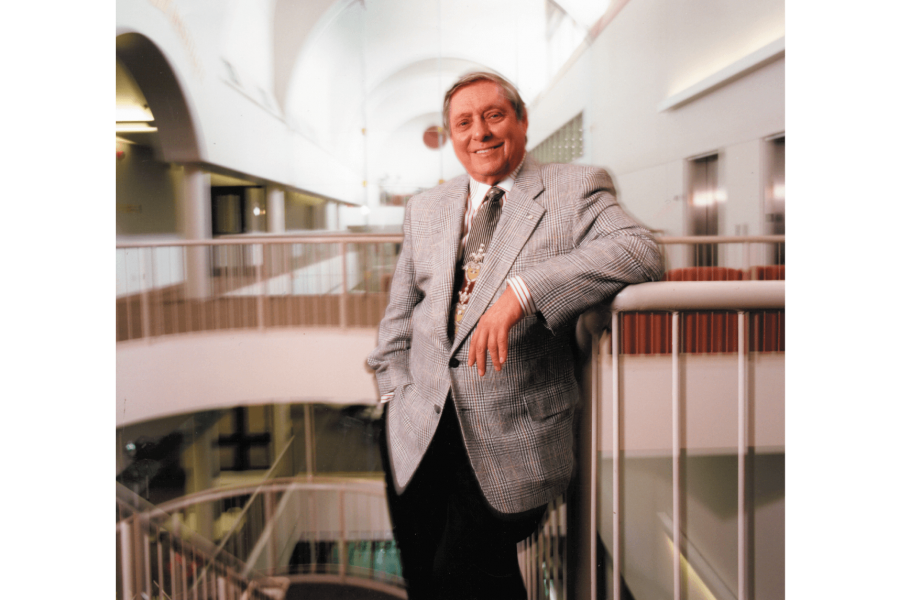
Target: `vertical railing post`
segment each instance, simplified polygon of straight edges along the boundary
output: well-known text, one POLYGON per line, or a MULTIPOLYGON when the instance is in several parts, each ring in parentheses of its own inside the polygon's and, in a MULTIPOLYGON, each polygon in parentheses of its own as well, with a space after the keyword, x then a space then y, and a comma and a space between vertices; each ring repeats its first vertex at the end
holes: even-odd
POLYGON ((599 361, 600 357, 600 336, 595 336, 591 345, 591 363, 592 395, 590 411, 590 475, 589 482, 590 486, 589 547, 590 569, 589 573, 590 599, 594 600, 598 598, 597 582, 598 548, 597 538, 599 534, 598 521, 599 497, 598 499, 599 459, 599 441, 601 424, 599 420, 599 406, 602 396, 599 361))
MULTIPOLYGON (((178 593, 177 576, 176 578, 175 540, 176 536, 170 536, 169 551, 169 570, 170 592, 170 596, 175 597, 178 593)), ((177 520, 175 523, 177 529, 177 520)), ((177 532, 176 528, 173 532, 177 532)))
POLYGON ((163 544, 160 533, 161 529, 157 526, 155 529, 157 544, 156 542, 157 550, 157 585, 160 591, 157 596, 161 598, 164 590, 165 578, 163 544))
POLYGON ((748 358, 745 346, 746 342, 745 337, 746 315, 745 311, 738 311, 738 467, 738 600, 747 600, 748 578, 748 558, 747 553, 748 535, 748 520, 746 500, 747 490, 747 454, 748 450, 747 433, 748 429, 747 408, 747 362, 748 358))
POLYGON ((124 519, 118 526, 119 530, 121 549, 121 561, 120 568, 121 572, 123 597, 129 599, 135 597, 135 566, 132 537, 132 532, 130 528, 130 519, 124 519))
POLYGON ((347 243, 343 241, 340 244, 341 266, 342 277, 341 278, 341 292, 339 308, 340 327, 345 329, 348 325, 348 293, 349 287, 348 283, 349 275, 347 261, 347 243))
POLYGON ((265 246, 261 244, 252 245, 253 253, 259 252, 258 260, 259 264, 255 265, 256 283, 258 292, 256 297, 257 329, 261 330, 264 329, 264 301, 266 294, 264 281, 265 257, 265 246))
POLYGON ((150 523, 149 516, 143 515, 140 519, 140 526, 138 529, 142 543, 141 555, 143 564, 142 569, 141 585, 147 598, 152 597, 152 576, 151 559, 150 536, 150 523))
POLYGON ((750 272, 750 265, 751 261, 750 252, 751 246, 749 242, 744 242, 742 245, 742 269, 749 280, 750 272))
MULTIPOLYGON (((269 573, 274 574, 278 566, 275 564, 277 555, 276 544, 276 536, 278 529, 277 527, 272 527, 267 542, 267 563, 269 566, 269 573)), ((273 494, 272 490, 267 490, 264 494, 264 520, 263 527, 266 528, 274 517, 275 509, 273 494)))
POLYGON ((346 528, 345 505, 345 495, 343 490, 338 490, 339 527, 340 538, 339 539, 339 577, 344 578, 347 574, 347 567, 349 560, 349 555, 347 539, 348 539, 346 528))
POLYGON ((611 350, 612 362, 612 435, 613 439, 612 456, 613 483, 612 488, 612 514, 613 520, 612 524, 613 568, 613 600, 621 600, 621 593, 620 576, 622 563, 621 550, 620 475, 620 403, 619 345, 620 329, 620 314, 617 310, 612 315, 612 346, 611 350))
MULTIPOLYGON (((148 286, 146 281, 147 275, 147 265, 145 265, 144 252, 139 247, 138 252, 139 278, 141 289, 140 293, 141 299, 141 321, 142 337, 147 340, 151 337, 150 326, 150 298, 148 286)), ((152 258, 152 248, 146 249, 151 252, 152 258)), ((150 285, 152 286, 152 277, 150 285)))
POLYGON ((681 417, 679 352, 680 348, 679 311, 673 311, 672 316, 672 434, 673 510, 672 518, 673 560, 673 600, 680 600, 682 585, 681 554, 681 515, 680 462, 681 444, 680 427, 681 417))

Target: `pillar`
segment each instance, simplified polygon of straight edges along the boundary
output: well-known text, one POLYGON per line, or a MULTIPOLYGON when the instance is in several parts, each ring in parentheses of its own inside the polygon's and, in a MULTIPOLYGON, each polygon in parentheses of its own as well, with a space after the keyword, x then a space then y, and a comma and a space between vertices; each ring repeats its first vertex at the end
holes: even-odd
MULTIPOLYGON (((210 178, 209 174, 201 170, 198 166, 188 164, 183 167, 184 171, 179 197, 181 208, 183 236, 185 240, 211 240, 212 236, 210 178)), ((185 267, 185 292, 187 298, 207 298, 210 294, 210 247, 199 246, 186 248, 185 267)))
POLYGON ((269 233, 285 233, 285 191, 270 185, 267 189, 266 211, 267 223, 267 229, 269 233))
POLYGON ((326 228, 331 231, 337 230, 340 228, 339 219, 339 207, 337 202, 328 202, 326 205, 326 228))
MULTIPOLYGON (((190 494, 213 488, 213 443, 218 437, 218 427, 207 427, 204 431, 195 434, 195 438, 183 453, 182 463, 186 471, 186 493, 190 494)), ((197 532, 208 540, 212 540, 214 536, 214 523, 213 506, 211 502, 204 502, 196 505, 189 509, 195 513, 196 519, 195 524, 197 532)))

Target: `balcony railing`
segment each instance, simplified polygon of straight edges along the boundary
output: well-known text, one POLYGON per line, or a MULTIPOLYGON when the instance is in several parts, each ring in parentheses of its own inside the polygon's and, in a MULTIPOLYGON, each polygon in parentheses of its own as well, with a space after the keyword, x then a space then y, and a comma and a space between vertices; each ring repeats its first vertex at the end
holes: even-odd
MULTIPOLYGON (((314 236, 246 237, 198 241, 170 241, 117 244, 116 341, 177 334, 227 330, 296 327, 377 327, 387 303, 390 283, 403 236, 388 234, 356 235, 335 234, 314 236)), ((727 237, 702 236, 696 237, 661 237, 670 279, 714 278, 747 280, 784 278, 783 255, 784 236, 745 236, 727 237), (693 270, 697 249, 712 244, 719 248, 720 266, 693 270)))
POLYGON ((287 582, 249 571, 241 560, 225 552, 188 526, 176 515, 167 514, 117 482, 117 538, 117 599, 149 598, 177 600, 219 598, 243 598, 249 600, 278 600, 285 597, 287 582))
MULTIPOLYGON (((756 514, 754 483, 768 486, 770 514, 783 510, 783 479, 784 431, 783 348, 764 347, 765 328, 751 327, 762 316, 784 311, 784 281, 717 281, 713 282, 657 282, 628 287, 615 298, 607 311, 595 311, 584 316, 584 322, 593 332, 588 380, 590 400, 582 416, 581 478, 590 500, 581 499, 581 511, 570 521, 599 534, 584 536, 577 555, 583 561, 579 569, 570 564, 569 573, 591 574, 579 582, 580 597, 622 599, 631 580, 630 594, 637 598, 650 592, 677 600, 690 597, 736 598, 783 597, 784 564, 776 559, 767 563, 759 558, 769 548, 783 548, 783 516, 754 524, 756 514), (685 351, 683 315, 700 311, 723 312, 736 317, 736 342, 733 348, 699 356, 685 351), (663 352, 628 355, 622 340, 635 325, 626 316, 639 318, 662 313, 668 318, 670 347, 663 352), (733 530, 728 517, 708 520, 704 527, 693 522, 707 508, 712 496, 719 512, 734 513, 733 530), (607 554, 606 593, 601 590, 603 575, 591 566, 604 563, 607 554), (754 589, 767 580, 773 588, 768 595, 757 595, 754 589), (688 462, 693 479, 708 477, 700 489, 685 476, 688 462), (658 557, 669 552, 669 570, 658 557), (734 563, 721 560, 734 553, 734 563)), ((711 327, 704 332, 707 339, 715 334, 711 327)))
POLYGON ((190 523, 198 512, 206 511, 224 514, 223 505, 236 506, 230 536, 218 544, 230 549, 243 565, 240 575, 250 578, 255 575, 297 582, 324 581, 374 589, 395 595, 402 595, 403 584, 398 551, 392 538, 383 479, 318 478, 308 480, 302 477, 270 479, 260 484, 211 489, 162 504, 158 510, 190 523))
MULTIPOLYGON (((629 286, 608 307, 585 314, 580 332, 589 356, 582 379, 583 404, 578 497, 554 501, 539 531, 520 546, 520 561, 531 599, 598 598, 605 579, 609 595, 616 600, 625 596, 624 587, 645 585, 677 600, 707 593, 742 600, 755 597, 759 578, 783 579, 783 561, 769 574, 755 557, 760 532, 754 524, 753 481, 767 478, 767 461, 754 462, 756 450, 768 445, 783 462, 783 388, 784 298, 783 235, 727 238, 660 238, 666 258, 667 281, 629 286), (735 462, 735 473, 715 483, 715 494, 734 500, 735 564, 725 566, 709 555, 717 546, 698 538, 685 466, 692 472, 711 455, 735 462), (626 490, 626 481, 636 479, 632 462, 641 457, 667 457, 666 482, 657 477, 654 497, 665 487, 671 502, 636 525, 633 491, 626 490), (633 555, 647 537, 669 541, 669 584, 658 575, 667 569, 656 560, 633 555), (723 265, 691 267, 692 248, 715 241, 723 265), (666 414, 670 437, 667 450, 659 441, 659 414, 666 414), (595 567, 608 559, 608 574, 595 567), (710 420, 727 412, 730 422, 710 420)), ((299 327, 376 327, 383 312, 401 237, 381 235, 170 242, 118 247, 117 339, 240 328, 299 327)), ((381 482, 369 482, 367 491, 346 488, 347 482, 270 480, 258 488, 226 492, 249 497, 236 517, 224 555, 242 563, 209 580, 236 586, 263 576, 352 578, 400 590, 398 557, 387 527, 369 531, 385 514, 381 482), (368 525, 348 529, 364 495, 368 525), (320 506, 333 508, 336 525, 323 528, 320 506)), ((202 494, 166 509, 181 516, 168 523, 187 521, 193 503, 213 501, 202 494)), ((180 541, 156 546, 154 552, 178 554, 180 541)), ((142 524, 148 540, 167 538, 142 524)), ((185 582, 186 570, 167 576, 185 582)), ((152 581, 133 577, 127 585, 152 581)), ((129 528, 120 524, 122 544, 129 528)), ((717 537, 730 540, 731 533, 722 530, 717 537)))

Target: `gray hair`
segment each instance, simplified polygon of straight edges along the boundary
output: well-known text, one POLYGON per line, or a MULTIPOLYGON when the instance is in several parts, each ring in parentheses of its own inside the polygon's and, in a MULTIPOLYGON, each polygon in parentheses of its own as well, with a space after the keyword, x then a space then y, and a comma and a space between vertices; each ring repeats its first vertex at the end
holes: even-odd
POLYGON ((519 122, 523 121, 527 114, 525 104, 515 86, 510 82, 501 76, 490 72, 474 72, 462 76, 445 94, 443 106, 443 126, 449 135, 449 120, 450 102, 453 95, 460 89, 469 85, 482 81, 490 81, 498 85, 515 110, 516 117, 519 122))

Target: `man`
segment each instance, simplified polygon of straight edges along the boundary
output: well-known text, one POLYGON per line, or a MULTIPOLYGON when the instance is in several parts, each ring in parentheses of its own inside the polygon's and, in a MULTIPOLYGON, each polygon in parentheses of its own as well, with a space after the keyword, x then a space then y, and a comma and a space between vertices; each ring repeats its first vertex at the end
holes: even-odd
POLYGON ((617 206, 610 177, 600 169, 584 166, 539 164, 525 155, 528 115, 519 94, 507 80, 489 73, 474 73, 459 80, 445 95, 444 126, 449 131, 455 153, 468 173, 411 198, 406 208, 403 243, 375 350, 369 357, 385 407, 384 463, 387 474, 389 508, 411 599, 526 598, 514 545, 537 527, 548 502, 565 490, 573 470, 573 413, 579 394, 574 372, 573 347, 574 328, 579 314, 631 284, 659 277, 662 268, 659 252, 650 235, 617 206))

